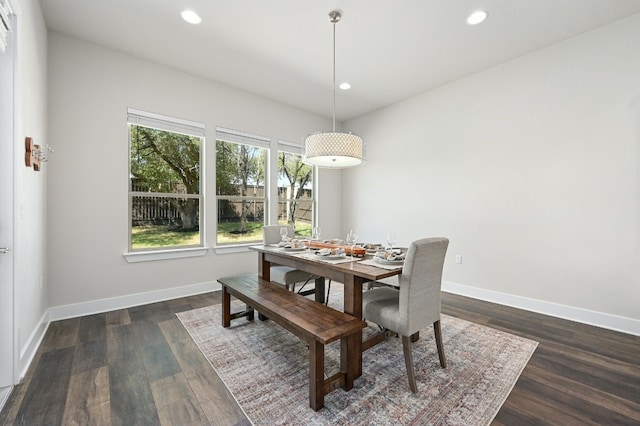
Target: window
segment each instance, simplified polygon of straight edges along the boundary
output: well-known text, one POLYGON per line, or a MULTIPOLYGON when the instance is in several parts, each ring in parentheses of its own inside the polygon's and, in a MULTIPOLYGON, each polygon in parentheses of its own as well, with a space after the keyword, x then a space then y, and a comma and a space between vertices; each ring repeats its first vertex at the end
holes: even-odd
POLYGON ((270 143, 268 139, 221 128, 216 128, 216 187, 217 209, 217 245, 240 244, 253 243, 262 241, 262 228, 265 222, 265 213, 267 209, 268 190, 265 186, 268 154, 270 143))
POLYGON ((129 215, 130 219, 129 250, 134 251, 195 247, 203 247, 202 226, 204 201, 201 189, 202 172, 201 165, 204 137, 204 125, 151 113, 129 109, 128 114, 130 148, 129 187, 129 215))
POLYGON ((313 176, 313 168, 302 161, 302 147, 285 142, 279 142, 278 147, 278 223, 293 225, 296 235, 303 236, 310 236, 314 215, 313 176))
POLYGON ((13 11, 9 2, 5 0, 0 0, 0 54, 4 53, 7 48, 8 44, 8 32, 12 32, 12 19, 13 11))

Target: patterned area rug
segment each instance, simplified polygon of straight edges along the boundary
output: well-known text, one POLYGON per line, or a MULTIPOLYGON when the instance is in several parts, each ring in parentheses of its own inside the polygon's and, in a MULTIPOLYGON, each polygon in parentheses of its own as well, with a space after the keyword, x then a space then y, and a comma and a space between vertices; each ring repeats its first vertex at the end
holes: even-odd
MULTIPOLYGON (((413 352, 418 388, 417 395, 409 391, 400 338, 392 338, 363 353, 363 375, 355 381, 354 388, 348 392, 338 389, 325 396, 325 408, 315 412, 308 406, 308 353, 305 343, 273 322, 256 320, 250 323, 243 318, 232 321, 232 326, 226 329, 221 327, 221 305, 216 305, 176 314, 207 359, 232 393, 250 420, 256 425, 322 425, 326 424, 379 425, 415 424, 420 425, 486 425, 490 423, 507 397, 537 346, 537 342, 445 315, 441 319, 443 341, 448 368, 440 368, 432 326, 420 332, 420 340, 414 344, 413 352)), ((338 342, 326 347, 326 374, 331 375, 339 370, 338 342)), ((342 306, 342 293, 331 291, 331 305, 342 306)), ((244 306, 236 301, 232 302, 232 312, 241 310, 244 306)), ((374 333, 377 328, 371 324, 365 332, 374 333)))

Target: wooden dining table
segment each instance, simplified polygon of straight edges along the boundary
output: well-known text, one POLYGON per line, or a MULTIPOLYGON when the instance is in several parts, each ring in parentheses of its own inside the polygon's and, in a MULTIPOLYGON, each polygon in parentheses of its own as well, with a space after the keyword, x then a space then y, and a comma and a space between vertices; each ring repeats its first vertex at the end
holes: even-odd
MULTIPOLYGON (((308 255, 301 256, 301 252, 288 251, 278 246, 266 245, 249 246, 258 253, 258 269, 260 277, 270 281, 270 270, 272 265, 285 265, 311 274, 338 282, 343 283, 344 287, 344 299, 343 312, 362 320, 362 298, 363 284, 400 274, 403 266, 391 269, 361 263, 365 258, 354 258, 353 262, 335 263, 329 263, 308 255)), ((360 377, 362 373, 362 334, 360 332, 353 349, 356 354, 356 361, 358 365, 356 377, 360 377)), ((324 298, 324 283, 316 280, 317 286, 316 290, 322 292, 324 298)), ((321 300, 316 292, 316 301, 321 300)))

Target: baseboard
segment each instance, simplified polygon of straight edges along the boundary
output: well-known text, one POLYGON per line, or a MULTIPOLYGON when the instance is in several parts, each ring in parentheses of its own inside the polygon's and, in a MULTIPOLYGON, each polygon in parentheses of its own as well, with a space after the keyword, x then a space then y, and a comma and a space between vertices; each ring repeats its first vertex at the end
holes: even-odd
POLYGON ((640 336, 640 320, 613 315, 539 300, 455 283, 451 282, 443 282, 442 291, 513 307, 565 319, 612 330, 634 335, 640 336))
POLYGON ((48 321, 54 321, 112 311, 136 306, 200 294, 221 289, 220 284, 216 281, 201 283, 149 292, 91 301, 48 308, 48 321))
POLYGON ((36 327, 28 338, 26 343, 19 353, 19 363, 18 368, 20 381, 24 377, 45 335, 49 325, 49 319, 48 311, 45 311, 42 316, 36 327))
POLYGON ((8 387, 4 387, 0 388, 0 413, 4 407, 4 406, 9 398, 14 387, 12 386, 6 386, 8 387))

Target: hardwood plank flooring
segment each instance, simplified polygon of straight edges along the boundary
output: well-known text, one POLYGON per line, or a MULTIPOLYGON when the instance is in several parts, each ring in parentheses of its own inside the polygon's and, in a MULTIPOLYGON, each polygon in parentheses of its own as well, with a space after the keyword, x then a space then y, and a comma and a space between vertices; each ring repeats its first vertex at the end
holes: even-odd
MULTIPOLYGON (((175 316, 177 312, 220 303, 220 292, 200 295, 52 323, 22 383, 15 387, 0 415, 0 425, 250 425, 243 412, 175 316)), ((539 345, 507 400, 493 421, 493 425, 640 425, 640 337, 628 335, 451 294, 443 294, 442 312, 538 341, 539 345)))

